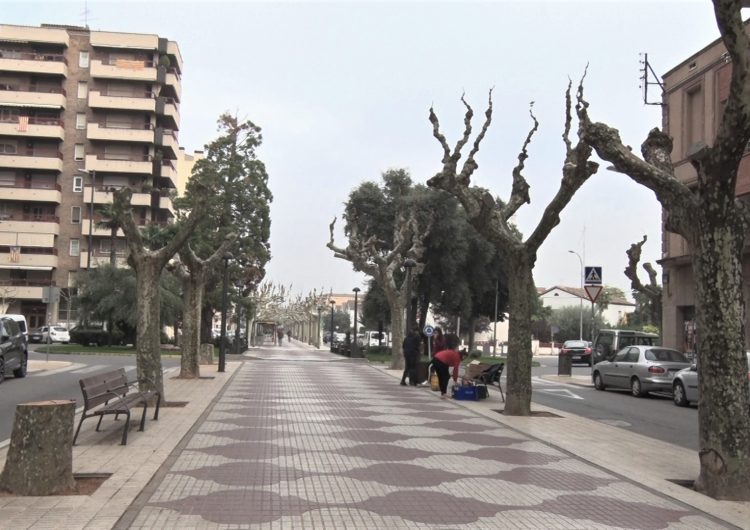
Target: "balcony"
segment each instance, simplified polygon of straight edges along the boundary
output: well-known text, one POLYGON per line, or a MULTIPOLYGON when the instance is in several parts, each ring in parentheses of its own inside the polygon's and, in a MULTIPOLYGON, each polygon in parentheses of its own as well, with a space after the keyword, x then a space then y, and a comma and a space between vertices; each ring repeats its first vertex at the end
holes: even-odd
MULTIPOLYGON (((111 204, 113 201, 113 193, 114 187, 110 186, 105 187, 97 187, 94 191, 94 196, 93 200, 94 204, 111 204)), ((141 193, 133 192, 131 199, 131 205, 136 206, 151 206, 151 193, 141 193)), ((91 200, 91 196, 92 190, 91 186, 84 186, 84 201, 88 204, 91 200)))
POLYGON ((160 96, 175 98, 178 102, 181 98, 181 76, 178 69, 174 67, 167 68, 160 66, 157 73, 157 83, 162 85, 160 96))
POLYGON ((154 143, 154 131, 143 126, 139 127, 129 126, 116 126, 97 123, 89 123, 87 126, 87 139, 92 140, 123 141, 149 143, 154 143))
POLYGON ((147 155, 124 157, 117 155, 98 154, 100 155, 86 155, 85 170, 92 171, 118 173, 143 174, 151 175, 153 170, 152 157, 147 155))
POLYGON ((36 202, 61 203, 61 186, 56 184, 54 188, 34 186, 30 183, 12 186, 0 186, 0 200, 36 202))
POLYGON ((159 208, 167 211, 171 214, 173 214, 174 210, 173 202, 171 196, 168 195, 170 194, 166 194, 159 197, 159 208))
POLYGON ((151 92, 135 92, 131 95, 109 94, 105 92, 95 91, 90 91, 88 100, 90 108, 119 109, 136 110, 140 111, 155 112, 156 100, 151 92))
POLYGON ((0 168, 24 169, 39 170, 48 170, 62 172, 63 166, 62 154, 58 152, 52 153, 53 152, 35 153, 27 151, 23 151, 13 154, 0 154, 0 168))
POLYGON ((57 140, 64 140, 64 125, 62 120, 56 119, 29 117, 25 120, 21 117, 9 119, 0 119, 0 135, 7 136, 39 137, 44 138, 53 138, 57 140))
MULTIPOLYGON (((97 227, 97 220, 95 220, 92 229, 92 236, 105 237, 111 237, 111 231, 106 228, 101 228, 97 227)), ((82 237, 87 238, 89 233, 90 219, 83 219, 81 225, 81 231, 82 237)), ((117 236, 120 237, 124 237, 124 233, 122 229, 118 229, 117 236)))
POLYGON ((33 249, 40 252, 29 253, 31 249, 23 248, 19 253, 11 253, 7 246, 0 250, 0 263, 2 263, 4 268, 11 268, 35 270, 50 270, 58 267, 58 258, 56 249, 33 249))
POLYGON ((32 90, 31 87, 18 87, 7 85, 0 85, 0 106, 26 107, 45 108, 52 108, 56 109, 65 108, 66 102, 66 93, 62 88, 56 89, 32 90))
POLYGON ((90 63, 90 74, 92 78, 115 79, 150 82, 157 82, 157 69, 152 61, 146 60, 106 59, 104 60, 92 60, 90 63))
POLYGON ((45 282, 44 286, 39 286, 23 285, 24 281, 22 280, 0 280, 0 291, 4 292, 6 297, 21 300, 38 300, 42 298, 44 287, 50 285, 50 281, 45 282))
POLYGON ((11 214, 4 217, 1 224, 2 234, 22 234, 48 235, 60 235, 59 217, 46 215, 39 216, 28 214, 11 214))
POLYGON ((7 25, 0 25, 0 41, 9 42, 27 42, 53 44, 68 47, 69 43, 69 37, 68 33, 65 29, 44 27, 19 26, 7 25))
POLYGON ((176 159, 179 154, 179 144, 177 136, 177 131, 169 129, 156 128, 155 141, 156 145, 164 148, 165 154, 170 158, 176 159))
POLYGON ((23 52, 12 50, 4 50, 0 49, 0 71, 13 72, 18 72, 47 75, 58 75, 67 77, 68 71, 67 62, 63 54, 23 52))
POLYGON ((171 121, 170 125, 174 130, 179 128, 180 119, 179 108, 176 100, 172 98, 158 97, 156 105, 156 111, 157 115, 166 117, 168 122, 171 121))
POLYGON ((177 187, 176 185, 178 181, 178 175, 175 164, 168 160, 163 160, 161 167, 161 172, 160 176, 165 179, 169 179, 173 185, 170 187, 177 187))

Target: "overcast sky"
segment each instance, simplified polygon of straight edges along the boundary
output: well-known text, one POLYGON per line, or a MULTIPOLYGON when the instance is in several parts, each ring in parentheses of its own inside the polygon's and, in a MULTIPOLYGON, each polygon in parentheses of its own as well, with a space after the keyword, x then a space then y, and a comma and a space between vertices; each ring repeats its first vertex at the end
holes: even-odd
MULTIPOLYGON (((349 192, 365 180, 376 180, 389 168, 407 168, 416 182, 424 182, 440 169, 441 149, 434 138, 427 118, 430 105, 434 105, 444 132, 453 143, 462 130, 463 108, 459 99, 463 92, 481 117, 490 87, 494 87, 495 109, 492 126, 477 158, 479 168, 473 181, 507 200, 517 153, 530 127, 527 104, 532 100, 541 127, 530 148, 525 175, 531 187, 531 204, 522 207, 516 219, 521 230, 529 235, 559 185, 564 147, 562 140, 564 92, 569 76, 576 81, 589 63, 585 88, 592 118, 619 128, 625 142, 638 150, 649 128, 661 126, 661 108, 642 104, 639 53, 647 52, 655 71, 661 75, 719 36, 709 1, 469 2, 272 2, 88 1, 88 25, 95 30, 154 33, 178 42, 183 56, 180 144, 189 152, 200 149, 216 135, 215 119, 227 109, 253 121, 263 129, 264 143, 259 156, 266 163, 273 192, 271 250, 267 278, 305 293, 317 287, 346 293, 366 279, 325 248, 330 220, 341 213, 349 192)), ((562 214, 562 220, 541 248, 534 275, 538 287, 580 284, 579 261, 568 249, 585 256, 585 265, 602 265, 605 283, 630 291, 624 273, 628 246, 648 234, 643 258, 653 262, 661 255, 660 208, 652 193, 619 174, 602 169, 586 183, 562 214)), ((0 22, 34 26, 43 23, 83 25, 86 1, 0 1, 0 22)), ((337 243, 346 244, 339 231, 337 243)))

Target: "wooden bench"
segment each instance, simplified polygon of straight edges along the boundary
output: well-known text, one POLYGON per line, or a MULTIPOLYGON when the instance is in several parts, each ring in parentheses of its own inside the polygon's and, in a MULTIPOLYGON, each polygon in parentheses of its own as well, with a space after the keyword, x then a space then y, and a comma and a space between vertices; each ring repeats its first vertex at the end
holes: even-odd
POLYGON ((156 403, 153 419, 158 420, 161 397, 160 393, 156 391, 141 392, 134 388, 137 382, 128 382, 124 368, 120 368, 81 379, 79 382, 84 400, 84 407, 73 441, 74 446, 80 430, 83 420, 92 417, 98 416, 99 418, 96 429, 98 433, 104 415, 114 414, 117 421, 119 414, 124 414, 126 419, 123 431, 121 445, 126 445, 129 426, 131 409, 139 406, 143 407, 139 430, 144 432, 147 409, 149 400, 155 397, 156 403))

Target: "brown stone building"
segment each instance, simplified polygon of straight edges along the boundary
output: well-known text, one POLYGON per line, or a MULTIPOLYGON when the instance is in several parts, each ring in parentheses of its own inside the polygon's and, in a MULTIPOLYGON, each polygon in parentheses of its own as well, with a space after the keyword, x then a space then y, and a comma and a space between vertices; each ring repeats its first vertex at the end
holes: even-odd
MULTIPOLYGON (((172 200, 178 184, 177 160, 181 157, 178 140, 182 60, 177 43, 155 35, 93 31, 80 27, 45 25, 38 27, 0 25, 0 306, 0 311, 25 314, 31 328, 47 321, 66 321, 65 294, 75 283, 76 272, 108 262, 110 253, 110 231, 96 226, 107 217, 99 210, 112 201, 112 190, 127 187, 133 189, 133 203, 140 224, 168 222, 173 216, 172 200), (64 295, 60 303, 43 301, 44 287, 59 287, 64 295)), ((118 262, 124 262, 124 239, 117 242, 118 262)))
MULTIPOLYGON (((722 41, 718 39, 667 72, 663 77, 664 87, 664 129, 674 140, 672 155, 676 178, 688 184, 697 182, 697 174, 690 162, 690 156, 706 145, 711 145, 714 140, 723 108, 728 96, 731 73, 731 62, 722 41)), ((695 346, 696 329, 694 324, 695 312, 695 293, 689 249, 685 240, 679 235, 663 230, 662 258, 664 294, 663 299, 663 341, 666 346, 692 351, 695 346)), ((750 197, 750 151, 746 151, 740 167, 736 187, 737 197, 750 197)), ((750 260, 746 249, 746 254, 744 262, 745 292, 745 305, 750 301, 747 279, 750 279, 750 260)))

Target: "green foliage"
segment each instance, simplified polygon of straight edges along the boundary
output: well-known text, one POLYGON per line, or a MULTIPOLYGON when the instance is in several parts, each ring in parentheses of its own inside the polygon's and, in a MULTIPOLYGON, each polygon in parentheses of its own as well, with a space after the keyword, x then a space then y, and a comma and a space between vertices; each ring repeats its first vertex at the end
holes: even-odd
MULTIPOLYGON (((567 340, 579 339, 580 321, 581 312, 579 306, 566 306, 555 309, 549 309, 548 315, 544 318, 533 323, 532 328, 533 335, 539 340, 546 342, 551 341, 551 327, 555 326, 560 329, 554 335, 555 342, 563 342, 567 340)), ((585 341, 591 336, 591 312, 590 307, 584 306, 583 317, 583 335, 585 341)), ((597 330, 610 327, 604 323, 600 313, 597 311, 595 321, 595 329, 597 330)))
POLYGON ((371 279, 368 283, 368 289, 362 305, 361 322, 365 329, 372 330, 378 330, 382 323, 384 332, 388 330, 390 322, 390 309, 384 291, 375 280, 371 279))
MULTIPOLYGON (((249 120, 241 121, 235 116, 225 113, 218 120, 219 136, 207 146, 206 157, 196 163, 184 197, 176 200, 175 204, 183 213, 191 208, 199 197, 207 199, 204 207, 210 212, 198 226, 190 240, 190 245, 198 256, 205 259, 210 256, 230 232, 236 234, 237 238, 230 250, 233 258, 229 263, 230 289, 234 300, 247 296, 265 276, 265 266, 270 259, 270 206, 272 195, 268 186, 268 176, 264 163, 257 158, 257 151, 262 143, 261 129, 249 120), (205 198, 205 188, 213 190, 211 197, 205 198)), ((210 311, 221 304, 221 267, 217 267, 216 273, 208 282, 204 302, 210 311)))
MULTIPOLYGON (((83 322, 111 322, 123 335, 130 336, 137 327, 136 294, 136 278, 133 270, 105 265, 79 273, 77 285, 78 290, 75 302, 78 307, 79 320, 83 322)), ((181 300, 178 283, 172 275, 164 273, 161 282, 161 322, 172 323, 177 319, 181 311, 181 300)))

